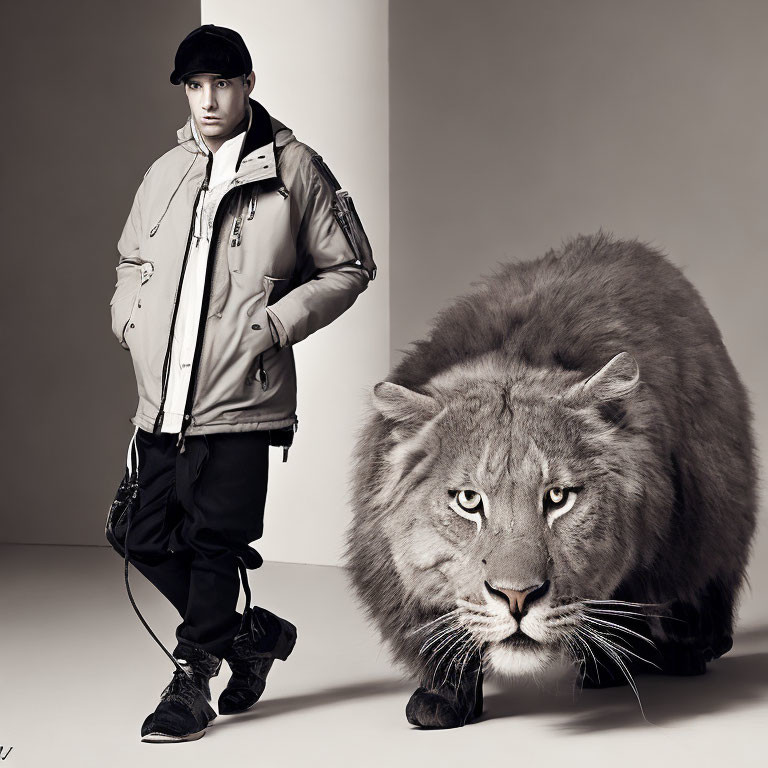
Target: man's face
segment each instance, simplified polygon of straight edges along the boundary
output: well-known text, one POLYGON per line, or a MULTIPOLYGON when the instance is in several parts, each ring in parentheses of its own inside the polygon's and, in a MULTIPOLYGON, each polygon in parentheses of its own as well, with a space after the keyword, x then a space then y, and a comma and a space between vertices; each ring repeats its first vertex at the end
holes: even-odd
POLYGON ((214 73, 192 74, 185 82, 185 89, 191 112, 199 130, 214 153, 222 143, 231 137, 246 115, 246 108, 248 97, 254 86, 255 76, 252 71, 245 80, 242 76, 226 79, 214 73))

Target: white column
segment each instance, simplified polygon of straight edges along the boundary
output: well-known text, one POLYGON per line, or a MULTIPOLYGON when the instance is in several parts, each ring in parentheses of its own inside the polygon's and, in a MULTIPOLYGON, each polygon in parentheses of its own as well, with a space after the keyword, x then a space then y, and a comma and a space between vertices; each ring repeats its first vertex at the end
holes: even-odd
POLYGON ((266 560, 340 565, 345 530, 351 517, 347 492, 354 438, 368 393, 376 382, 385 378, 389 367, 389 201, 388 4, 385 0, 296 0, 288 5, 260 0, 206 0, 201 3, 202 21, 236 29, 243 37, 252 57, 256 80, 251 96, 295 132, 296 137, 321 154, 344 188, 352 196, 373 247, 378 274, 345 315, 298 344, 294 350, 297 365, 299 429, 286 463, 282 463, 282 449, 270 448, 270 471, 263 537, 253 544, 266 560))

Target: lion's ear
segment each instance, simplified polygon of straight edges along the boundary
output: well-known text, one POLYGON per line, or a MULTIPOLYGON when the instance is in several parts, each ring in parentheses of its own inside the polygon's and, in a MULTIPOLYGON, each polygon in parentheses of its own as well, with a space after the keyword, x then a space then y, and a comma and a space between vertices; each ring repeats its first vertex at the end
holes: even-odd
POLYGON ((640 373, 638 364, 633 356, 626 352, 621 352, 615 356, 601 368, 586 379, 579 382, 572 386, 565 395, 564 399, 578 402, 599 401, 610 401, 623 398, 635 391, 639 382, 640 373))
POLYGON ((374 386, 371 399, 374 407, 384 416, 397 422, 411 422, 422 423, 434 417, 440 410, 441 406, 435 398, 416 392, 405 387, 391 382, 381 381, 374 386))

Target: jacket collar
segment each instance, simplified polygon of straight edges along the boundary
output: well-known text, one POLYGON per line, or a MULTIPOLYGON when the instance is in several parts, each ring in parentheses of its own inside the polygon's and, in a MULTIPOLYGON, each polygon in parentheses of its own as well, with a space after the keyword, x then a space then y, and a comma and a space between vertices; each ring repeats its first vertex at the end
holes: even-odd
MULTIPOLYGON (((236 173, 240 168, 241 162, 250 154, 269 143, 273 143, 273 150, 283 145, 294 136, 292 131, 280 121, 270 115, 264 106, 255 100, 249 97, 248 101, 249 115, 249 123, 243 143, 235 167, 236 173)), ((177 143, 183 146, 189 152, 206 155, 210 152, 205 145, 194 124, 193 118, 190 113, 185 123, 177 132, 177 143)))
MULTIPOLYGON (((241 171, 238 177, 240 182, 272 179, 281 184, 275 149, 283 146, 295 138, 291 129, 275 118, 270 116, 265 108, 254 100, 249 98, 249 107, 250 111, 249 124, 237 161, 235 173, 238 174, 242 161, 247 161, 249 155, 255 155, 255 151, 271 143, 271 161, 268 168, 261 163, 253 163, 254 169, 241 171)), ((197 161, 197 155, 210 155, 209 151, 203 142, 199 143, 195 136, 197 132, 193 128, 193 119, 190 113, 185 123, 177 132, 177 143, 187 151, 195 156, 171 195, 163 213, 150 231, 150 238, 156 234, 173 198, 181 187, 182 183, 197 161)))

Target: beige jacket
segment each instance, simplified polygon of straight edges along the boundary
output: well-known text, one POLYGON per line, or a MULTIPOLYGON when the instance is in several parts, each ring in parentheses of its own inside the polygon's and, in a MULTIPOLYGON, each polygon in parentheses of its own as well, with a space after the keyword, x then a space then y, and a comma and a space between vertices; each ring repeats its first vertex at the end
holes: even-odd
MULTIPOLYGON (((185 435, 288 427, 296 424, 296 374, 292 347, 348 310, 376 273, 361 261, 339 224, 335 191, 319 168, 322 158, 251 98, 251 119, 235 175, 217 206, 213 227, 204 299, 183 429, 185 435), (278 159, 276 167, 269 152, 260 156, 259 149, 270 145, 278 159), (279 345, 274 342, 268 316, 280 337, 279 345)), ((210 162, 193 137, 190 117, 177 133, 178 145, 158 159, 145 174, 118 243, 117 283, 110 304, 113 334, 132 357, 139 398, 132 424, 151 432, 161 423, 167 387, 170 347, 178 297, 192 234, 193 213, 202 186, 210 175, 210 162)))

